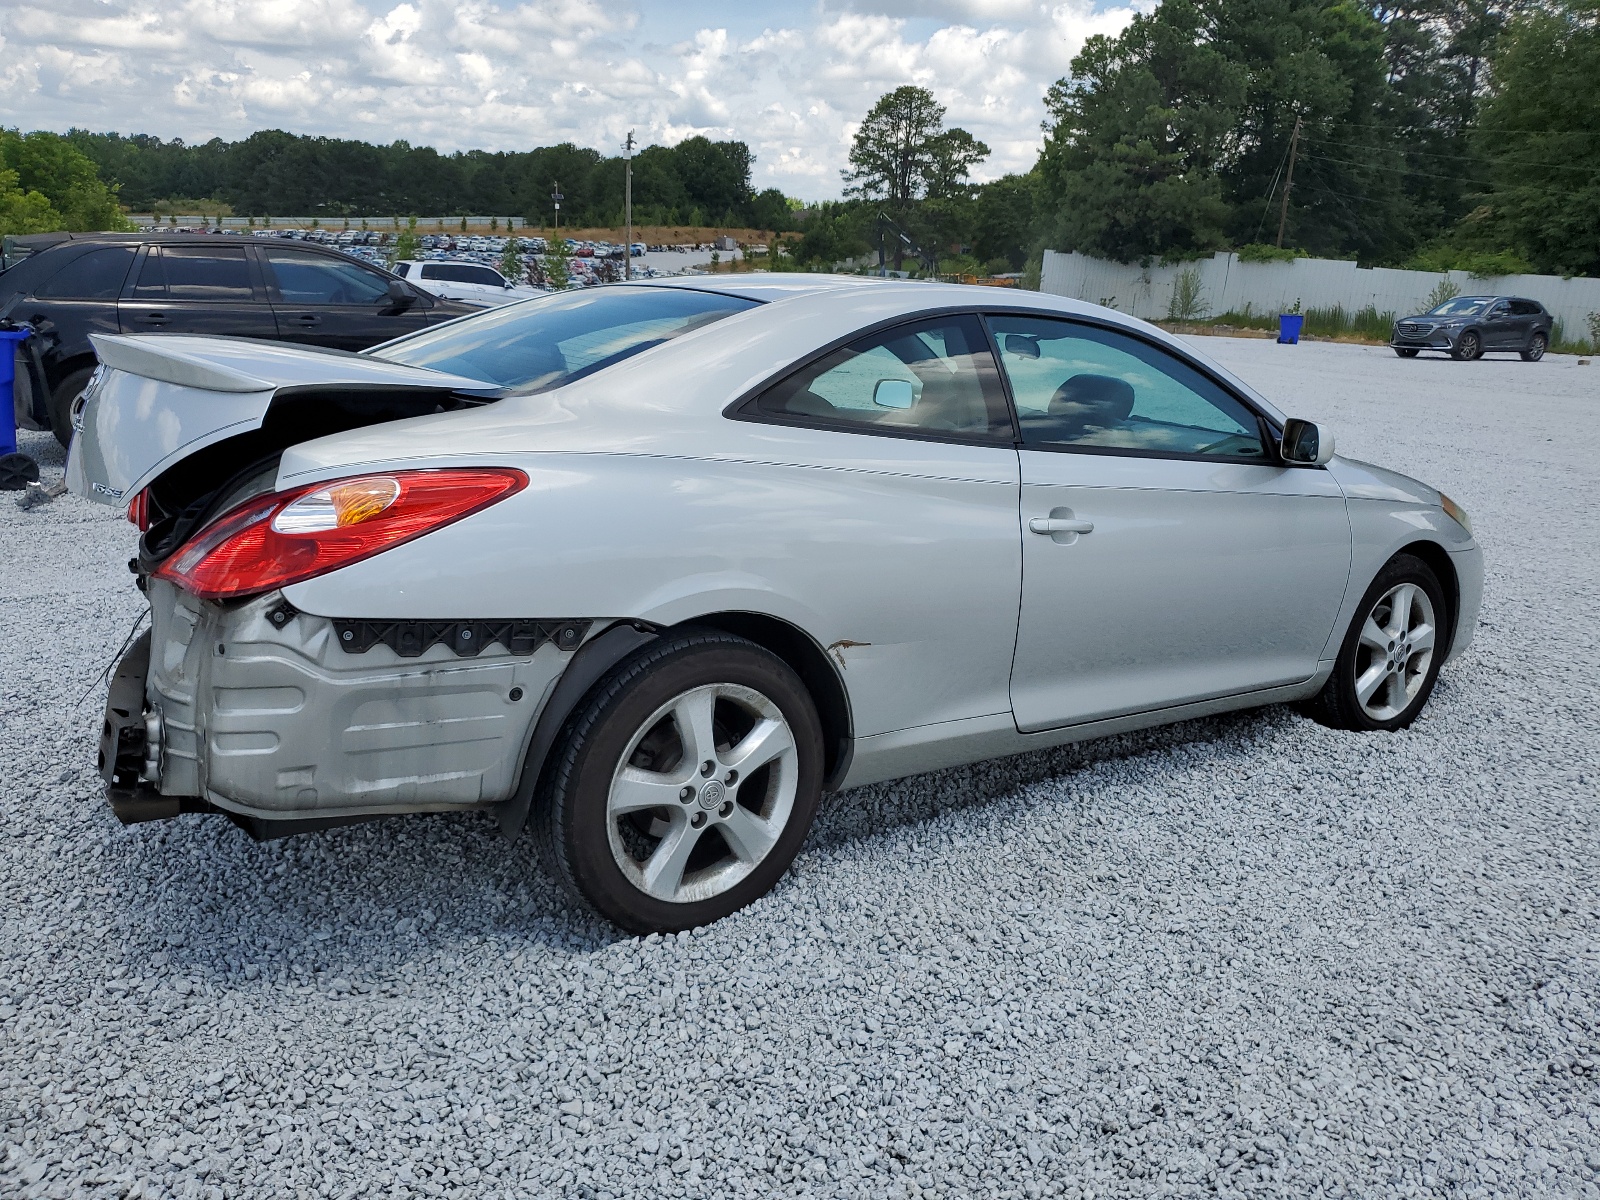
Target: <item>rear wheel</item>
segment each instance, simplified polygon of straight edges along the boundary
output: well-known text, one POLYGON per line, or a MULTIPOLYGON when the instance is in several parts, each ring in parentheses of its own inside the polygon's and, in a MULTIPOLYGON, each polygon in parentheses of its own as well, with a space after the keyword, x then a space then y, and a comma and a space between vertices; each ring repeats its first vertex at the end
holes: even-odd
POLYGON ((670 932, 703 925, 742 908, 771 889, 791 863, 811 824, 820 799, 823 760, 821 724, 802 682, 781 659, 751 642, 715 631, 690 631, 653 644, 612 672, 567 726, 565 744, 537 819, 546 853, 557 873, 576 894, 614 922, 632 932, 670 932))
POLYGON ((1402 553, 1387 563, 1366 592, 1344 640, 1333 671, 1321 692, 1305 705, 1305 712, 1319 722, 1337 728, 1365 731, 1402 729, 1409 725, 1427 702, 1441 667, 1444 635, 1441 625, 1448 615, 1442 587, 1430 566, 1414 556, 1402 553))
POLYGON ((1531 362, 1538 361, 1543 357, 1548 347, 1548 336, 1541 332, 1535 332, 1532 337, 1527 347, 1521 351, 1522 360, 1531 362))
POLYGON ((1393 347, 1397 356, 1404 358, 1416 358, 1419 352, 1418 348, 1398 347, 1393 347))
POLYGON ((93 367, 87 367, 68 374, 52 392, 47 406, 51 428, 59 443, 65 448, 69 447, 73 436, 71 421, 71 410, 73 403, 84 391, 93 373, 93 367))
POLYGON ((1462 334, 1452 352, 1452 357, 1461 361, 1472 361, 1481 357, 1483 353, 1483 342, 1480 334, 1475 331, 1470 330, 1462 334))

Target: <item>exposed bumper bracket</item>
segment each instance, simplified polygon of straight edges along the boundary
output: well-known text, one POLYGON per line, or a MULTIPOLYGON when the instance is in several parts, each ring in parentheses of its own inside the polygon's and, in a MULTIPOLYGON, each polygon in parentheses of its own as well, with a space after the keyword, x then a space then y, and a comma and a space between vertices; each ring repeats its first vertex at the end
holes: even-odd
POLYGON ((460 657, 474 657, 487 645, 498 642, 515 657, 533 655, 547 640, 565 652, 578 649, 592 621, 568 619, 524 619, 441 621, 355 619, 333 619, 333 624, 340 647, 348 653, 360 654, 381 643, 402 658, 418 657, 436 645, 444 645, 460 657))

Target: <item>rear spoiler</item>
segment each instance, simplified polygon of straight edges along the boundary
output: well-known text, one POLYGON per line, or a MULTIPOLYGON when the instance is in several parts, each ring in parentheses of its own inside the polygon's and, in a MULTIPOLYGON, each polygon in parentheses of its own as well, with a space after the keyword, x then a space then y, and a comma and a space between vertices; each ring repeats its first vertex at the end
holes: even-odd
POLYGON ((108 367, 146 378, 216 392, 232 393, 271 391, 275 386, 273 382, 256 377, 222 364, 168 352, 162 347, 123 336, 93 334, 91 340, 100 362, 108 367))

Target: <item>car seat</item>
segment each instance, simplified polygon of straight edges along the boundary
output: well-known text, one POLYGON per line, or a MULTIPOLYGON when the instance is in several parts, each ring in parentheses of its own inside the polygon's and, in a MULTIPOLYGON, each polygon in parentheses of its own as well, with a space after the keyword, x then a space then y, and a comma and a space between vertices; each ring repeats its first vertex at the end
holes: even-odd
POLYGON ((1131 385, 1123 379, 1104 375, 1084 373, 1072 376, 1057 389, 1048 405, 1049 435, 1052 440, 1070 441, 1079 440, 1094 432, 1116 427, 1129 417, 1135 402, 1135 394, 1131 385))

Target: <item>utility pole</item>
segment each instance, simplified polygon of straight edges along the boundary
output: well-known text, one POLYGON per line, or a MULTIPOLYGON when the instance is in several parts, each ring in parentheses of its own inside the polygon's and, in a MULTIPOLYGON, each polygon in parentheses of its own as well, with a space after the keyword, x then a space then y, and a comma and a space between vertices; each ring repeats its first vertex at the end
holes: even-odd
POLYGON ((564 198, 563 194, 559 192, 559 182, 554 182, 551 197, 554 206, 555 216, 555 233, 559 237, 559 225, 560 203, 564 198))
POLYGON ((1297 115, 1296 122, 1292 132, 1288 164, 1280 211, 1280 221, 1278 229, 1276 246, 1282 248, 1284 240, 1288 207, 1293 178, 1293 173, 1297 151, 1298 138, 1302 127, 1302 118, 1297 115))
POLYGON ((632 234, 631 205, 631 155, 635 144, 634 133, 630 130, 624 145, 625 155, 625 234, 624 281, 631 280, 632 234))

